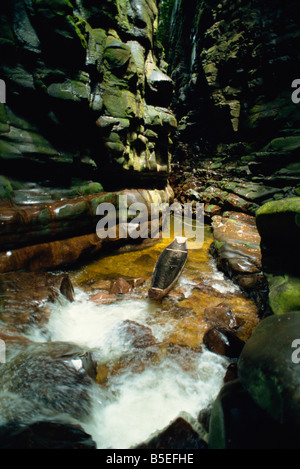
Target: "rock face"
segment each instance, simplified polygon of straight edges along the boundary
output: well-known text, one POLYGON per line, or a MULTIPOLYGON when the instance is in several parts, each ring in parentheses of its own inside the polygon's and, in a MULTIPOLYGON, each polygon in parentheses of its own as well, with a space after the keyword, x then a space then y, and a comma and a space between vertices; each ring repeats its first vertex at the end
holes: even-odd
MULTIPOLYGON (((0 76, 6 82, 7 94, 6 105, 1 105, 0 120, 1 143, 0 150, 1 173, 14 180, 23 179, 25 171, 27 181, 50 180, 54 178, 65 187, 73 187, 72 178, 91 179, 107 186, 111 184, 124 187, 124 176, 128 185, 131 178, 135 183, 144 184, 148 177, 164 181, 169 171, 169 135, 176 126, 176 120, 168 108, 172 95, 173 85, 171 79, 160 69, 161 57, 156 56, 155 39, 158 12, 156 0, 121 0, 98 2, 94 1, 44 0, 15 0, 1 7, 1 29, 0 46, 2 56, 7 58, 0 66, 0 76)), ((11 187, 6 179, 1 179, 1 195, 8 196, 11 187)))
MULTIPOLYGON (((15 0, 1 6, 0 51, 5 60, 0 65, 0 76, 6 86, 6 104, 0 104, 0 272, 22 269, 33 270, 46 269, 76 262, 83 255, 95 254, 103 247, 96 235, 96 211, 99 203, 112 203, 118 211, 117 197, 120 190, 133 188, 135 192, 130 195, 132 202, 157 202, 155 189, 165 191, 170 170, 170 138, 178 123, 169 108, 173 92, 173 81, 166 75, 162 52, 156 45, 158 10, 156 0, 108 0, 103 2, 68 0, 15 0), (135 189, 149 189, 140 194, 135 189)), ((169 191, 161 201, 169 202, 169 191)))
POLYGON ((196 190, 201 194, 198 201, 223 207, 225 198, 231 203, 230 197, 244 211, 254 214, 255 210, 265 201, 297 195, 297 187, 300 181, 299 151, 300 139, 300 106, 292 102, 292 82, 298 78, 299 46, 297 19, 299 5, 296 0, 285 4, 280 0, 263 2, 238 0, 217 2, 209 0, 197 0, 187 3, 183 0, 174 0, 172 13, 169 18, 169 33, 164 44, 167 51, 168 71, 175 84, 175 92, 172 104, 178 123, 178 130, 174 142, 174 160, 192 159, 192 169, 199 170, 200 187, 196 190))
POLYGON ((263 140, 278 131, 289 128, 299 129, 299 111, 292 101, 292 83, 298 72, 296 64, 300 52, 296 49, 298 29, 296 15, 299 7, 296 1, 285 5, 279 0, 262 4, 257 0, 250 2, 236 0, 219 3, 208 0, 199 0, 188 5, 182 0, 175 0, 171 20, 168 58, 176 88, 176 96, 179 101, 175 109, 179 118, 187 116, 184 124, 191 129, 202 129, 202 136, 211 135, 221 141, 225 138, 232 141, 233 135, 254 135, 263 140))
POLYGON ((33 204, 23 203, 16 204, 11 201, 0 201, 0 273, 15 271, 21 269, 36 271, 72 264, 81 259, 93 256, 106 247, 117 246, 132 239, 127 228, 121 232, 121 226, 119 217, 121 208, 125 209, 129 215, 126 219, 129 223, 133 217, 128 213, 131 206, 136 203, 143 204, 147 211, 147 216, 140 225, 140 234, 134 242, 138 242, 150 236, 150 228, 151 203, 165 204, 172 200, 172 190, 168 187, 164 190, 128 190, 84 196, 45 203, 33 204), (102 220, 97 207, 102 204, 110 204, 115 213, 115 220, 112 220, 114 232, 109 234, 99 235, 97 231, 98 222, 102 220), (121 197, 127 198, 125 203, 120 206, 121 197))

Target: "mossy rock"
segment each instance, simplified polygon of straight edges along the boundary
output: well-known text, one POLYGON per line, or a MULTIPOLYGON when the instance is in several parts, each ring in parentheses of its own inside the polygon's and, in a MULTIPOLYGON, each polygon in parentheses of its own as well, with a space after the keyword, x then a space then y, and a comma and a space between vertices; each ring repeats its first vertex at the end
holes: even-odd
POLYGON ((296 259, 299 254, 300 218, 300 197, 294 197, 268 202, 256 211, 256 221, 258 230, 261 237, 261 245, 263 258, 264 270, 268 272, 291 273, 299 271, 298 265, 296 259))
POLYGON ((291 312, 291 311, 300 310, 300 278, 289 276, 291 275, 279 276, 267 275, 267 278, 269 286, 269 305, 273 313, 279 315, 291 312))
POLYGON ((226 383, 222 388, 213 405, 209 425, 209 449, 294 449, 299 448, 299 440, 298 435, 290 425, 283 425, 276 421, 264 410, 257 405, 243 386, 239 379, 235 379, 226 383))
POLYGON ((89 99, 90 89, 87 84, 80 81, 70 80, 65 81, 67 82, 61 83, 52 83, 48 88, 48 93, 50 96, 58 99, 67 100, 78 102, 89 99))
POLYGON ((300 146, 300 136, 290 136, 286 137, 283 137, 277 138, 271 141, 263 150, 264 151, 292 151, 298 149, 300 146))
POLYGON ((293 344, 295 340, 299 340, 300 322, 300 312, 292 312, 279 316, 271 316, 261 321, 243 349, 238 362, 238 375, 241 382, 258 406, 265 410, 276 422, 300 429, 300 365, 292 360, 294 352, 293 344))
POLYGON ((108 87, 105 91, 103 98, 105 108, 108 115, 113 117, 128 118, 135 118, 137 115, 137 107, 136 96, 128 90, 120 89, 113 87, 108 87))
POLYGON ((127 68, 129 61, 131 57, 131 51, 130 47, 114 39, 109 41, 105 49, 104 54, 104 59, 106 67, 112 70, 116 70, 123 68, 127 68))
POLYGON ((13 189, 9 180, 2 176, 0 176, 0 200, 5 199, 10 199, 11 196, 13 192, 13 189))

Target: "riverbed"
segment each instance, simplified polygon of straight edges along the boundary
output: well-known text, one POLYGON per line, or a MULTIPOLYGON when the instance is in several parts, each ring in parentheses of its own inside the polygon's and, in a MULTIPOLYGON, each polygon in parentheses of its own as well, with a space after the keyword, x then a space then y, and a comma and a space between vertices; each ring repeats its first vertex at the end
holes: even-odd
POLYGON ((208 225, 205 229, 204 243, 201 248, 194 249, 193 243, 189 241, 189 257, 181 278, 168 297, 159 302, 150 300, 147 295, 154 266, 160 253, 173 240, 164 238, 153 245, 141 250, 128 251, 124 250, 104 256, 85 265, 68 270, 74 289, 74 301, 70 302, 61 296, 50 306, 51 312, 49 323, 41 329, 34 326, 26 336, 36 344, 51 343, 72 343, 92 353, 96 366, 95 381, 90 389, 91 407, 88 418, 79 419, 79 423, 86 432, 91 435, 98 448, 126 449, 135 447, 145 441, 156 432, 162 430, 179 416, 183 416, 196 427, 199 412, 209 406, 217 396, 230 361, 227 357, 212 353, 203 344, 204 334, 213 324, 205 313, 208 308, 226 302, 242 322, 237 335, 243 340, 247 340, 258 321, 257 308, 239 289, 236 285, 217 269, 215 260, 209 252, 213 237, 211 229, 208 225), (116 295, 107 302, 93 301, 100 288, 105 294, 105 286, 119 278, 132 279, 143 279, 130 292, 116 295), (134 342, 136 332, 142 335, 141 343, 134 342))

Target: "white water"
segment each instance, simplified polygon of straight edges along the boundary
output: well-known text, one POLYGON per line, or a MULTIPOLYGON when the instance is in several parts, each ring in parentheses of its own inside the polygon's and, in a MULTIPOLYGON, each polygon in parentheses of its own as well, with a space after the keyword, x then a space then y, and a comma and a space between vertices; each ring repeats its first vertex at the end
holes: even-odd
MULTIPOLYGON (((189 355, 179 357, 169 357, 154 364, 149 361, 143 372, 137 373, 130 369, 111 377, 107 389, 97 384, 93 389, 93 409, 91 421, 82 423, 83 428, 94 438, 98 448, 126 449, 145 441, 155 432, 164 428, 184 411, 190 414, 192 418, 196 418, 199 412, 213 401, 220 390, 228 361, 224 358, 204 350, 202 353, 183 352, 189 355), (187 371, 183 365, 186 360, 193 360, 192 370, 187 371)), ((119 332, 122 321, 130 319, 144 325, 150 325, 157 342, 162 342, 175 324, 171 322, 161 325, 152 324, 151 317, 156 308, 151 302, 141 299, 124 299, 111 305, 97 305, 90 301, 86 293, 76 289, 76 299, 73 304, 61 299, 53 305, 50 322, 47 330, 51 341, 73 342, 80 346, 91 348, 102 362, 116 359, 131 351, 119 332)), ((191 285, 183 276, 181 282, 188 296, 191 285)), ((33 339, 44 342, 45 337, 36 332, 33 339)))

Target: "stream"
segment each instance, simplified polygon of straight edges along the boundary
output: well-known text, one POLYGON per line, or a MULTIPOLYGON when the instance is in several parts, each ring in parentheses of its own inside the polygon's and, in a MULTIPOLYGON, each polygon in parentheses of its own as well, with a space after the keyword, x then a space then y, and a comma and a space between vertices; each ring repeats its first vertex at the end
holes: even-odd
MULTIPOLYGON (((202 249, 189 249, 189 258, 178 284, 168 297, 159 302, 148 299, 147 294, 154 265, 161 251, 170 243, 171 239, 163 239, 153 246, 141 250, 111 254, 68 272, 75 289, 75 300, 72 304, 62 296, 51 305, 51 314, 49 322, 42 330, 34 327, 26 336, 37 345, 48 343, 70 343, 92 352, 97 365, 97 380, 89 389, 92 408, 87 418, 77 419, 82 427, 95 441, 98 449, 126 449, 142 443, 157 431, 162 430, 180 415, 197 425, 198 412, 210 405, 219 392, 230 360, 209 351, 203 344, 203 335, 213 325, 204 313, 206 308, 217 305, 225 301, 236 315, 245 321, 239 330, 239 337, 246 340, 257 319, 257 311, 254 303, 244 296, 238 287, 217 270, 215 260, 210 256, 209 248, 213 239, 211 229, 207 225, 202 249), (109 304, 103 304, 93 301, 98 286, 120 277, 144 278, 145 282, 128 293, 118 296, 109 304), (133 338, 123 326, 141 324, 145 339, 143 346, 133 346, 133 338)), ((76 368, 77 362, 72 360, 76 368)))

